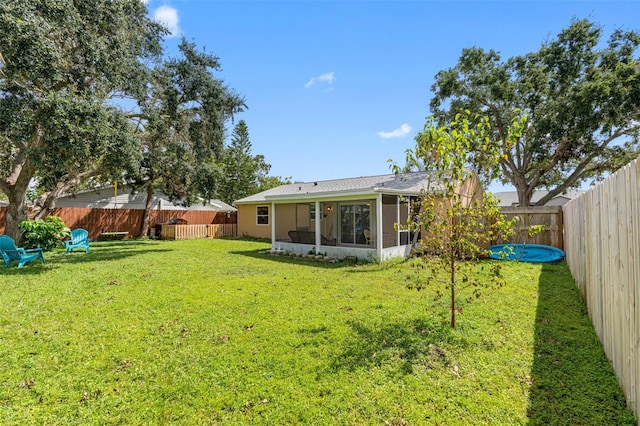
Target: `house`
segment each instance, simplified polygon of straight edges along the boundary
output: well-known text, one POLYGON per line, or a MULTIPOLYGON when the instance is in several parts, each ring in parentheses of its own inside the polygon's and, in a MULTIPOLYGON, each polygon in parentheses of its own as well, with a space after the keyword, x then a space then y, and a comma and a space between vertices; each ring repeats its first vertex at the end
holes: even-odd
MULTIPOLYGON (((235 201, 238 212, 238 234, 271 239, 273 249, 303 254, 312 250, 338 258, 353 256, 363 259, 379 260, 408 255, 412 247, 410 232, 403 228, 410 214, 411 203, 426 191, 436 192, 443 188, 433 178, 433 172, 407 173, 288 184, 235 201)), ((482 193, 475 177, 459 188, 460 193, 471 199, 482 193)))
MULTIPOLYGON (((109 186, 97 189, 81 191, 77 193, 63 196, 56 200, 56 208, 90 208, 113 209, 144 209, 147 195, 145 191, 134 192, 130 187, 126 186, 120 187, 109 186)), ((219 200, 214 200, 196 203, 188 207, 180 206, 169 200, 168 196, 159 191, 154 191, 154 195, 152 201, 152 210, 181 210, 214 211, 227 213, 236 212, 235 208, 219 200)))
MULTIPOLYGON (((508 191, 506 192, 496 192, 494 195, 498 201, 498 207, 515 207, 519 206, 519 201, 517 191, 508 191)), ((545 206, 562 206, 571 200, 577 197, 585 191, 570 189, 554 197, 545 204, 545 206)), ((534 191, 533 195, 531 199, 531 203, 534 204, 550 191, 534 191)))

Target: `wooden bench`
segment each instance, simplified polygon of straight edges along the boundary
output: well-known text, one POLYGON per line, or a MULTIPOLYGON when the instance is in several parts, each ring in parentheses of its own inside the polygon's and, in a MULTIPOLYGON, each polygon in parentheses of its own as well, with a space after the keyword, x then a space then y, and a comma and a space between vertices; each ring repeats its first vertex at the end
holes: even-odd
POLYGON ((107 232, 101 232, 100 237, 101 240, 116 239, 121 239, 125 237, 128 233, 128 231, 109 231, 107 232))

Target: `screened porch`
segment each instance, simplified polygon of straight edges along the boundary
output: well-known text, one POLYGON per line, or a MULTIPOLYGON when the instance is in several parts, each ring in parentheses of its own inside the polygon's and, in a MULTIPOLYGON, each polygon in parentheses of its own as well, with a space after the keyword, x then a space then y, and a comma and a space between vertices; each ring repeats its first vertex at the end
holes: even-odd
POLYGON ((410 213, 410 198, 387 194, 378 194, 376 198, 325 200, 308 201, 272 204, 272 248, 303 254, 312 251, 339 258, 354 256, 362 259, 379 260, 408 254, 411 248, 411 237, 405 226, 410 213))

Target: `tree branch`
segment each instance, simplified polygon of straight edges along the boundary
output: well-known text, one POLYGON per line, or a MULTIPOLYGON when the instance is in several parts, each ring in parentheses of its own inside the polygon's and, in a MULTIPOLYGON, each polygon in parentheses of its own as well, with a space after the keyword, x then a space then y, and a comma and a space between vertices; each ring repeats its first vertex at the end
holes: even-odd
POLYGON ((618 129, 614 132, 600 144, 596 150, 593 150, 591 154, 581 161, 571 174, 566 178, 564 182, 549 192, 536 203, 543 206, 550 200, 572 186, 589 170, 588 167, 596 156, 614 140, 627 133, 630 129, 618 129))

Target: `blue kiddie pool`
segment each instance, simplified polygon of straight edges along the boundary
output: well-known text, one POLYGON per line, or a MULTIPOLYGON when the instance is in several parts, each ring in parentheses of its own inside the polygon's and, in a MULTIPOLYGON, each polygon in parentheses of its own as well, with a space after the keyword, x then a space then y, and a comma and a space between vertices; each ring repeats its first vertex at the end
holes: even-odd
POLYGON ((550 246, 535 244, 499 244, 490 246, 490 252, 489 257, 494 259, 505 260, 516 260, 524 262, 540 263, 555 262, 563 260, 565 256, 564 251, 550 246))

